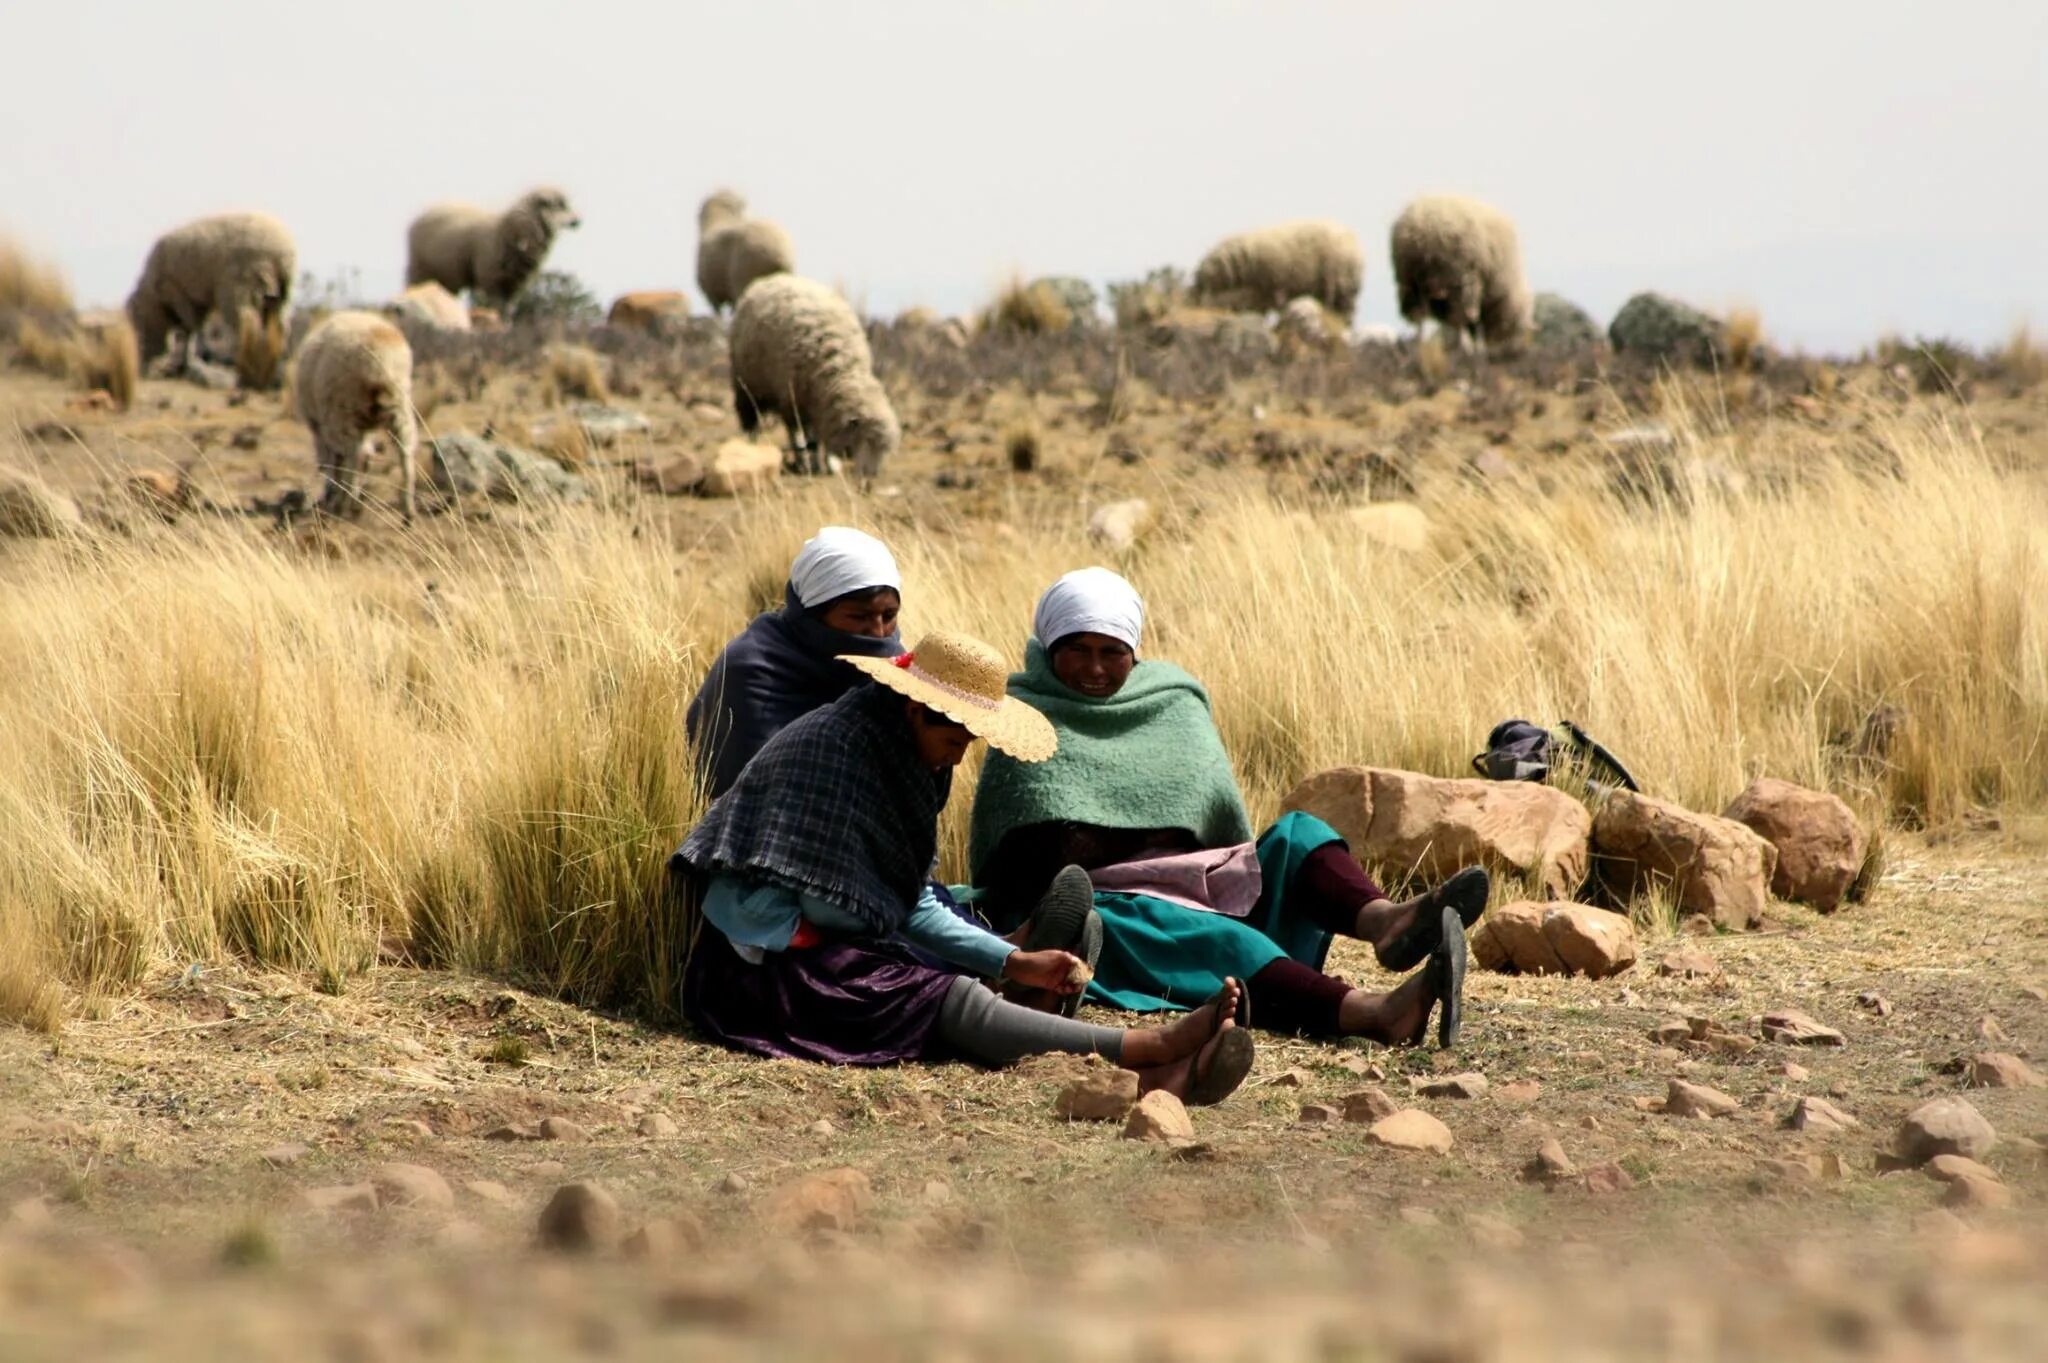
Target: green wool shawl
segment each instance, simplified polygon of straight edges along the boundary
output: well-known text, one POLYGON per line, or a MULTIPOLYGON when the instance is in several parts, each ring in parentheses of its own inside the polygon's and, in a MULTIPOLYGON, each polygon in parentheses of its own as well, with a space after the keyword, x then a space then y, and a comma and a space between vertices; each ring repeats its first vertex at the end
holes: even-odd
POLYGON ((1043 763, 1022 763, 991 749, 985 758, 971 815, 969 862, 975 881, 1002 841, 1013 829, 1046 822, 1073 822, 1115 829, 1179 828, 1192 832, 1205 849, 1250 843, 1253 832, 1232 767, 1213 720, 1209 698, 1201 684, 1176 665, 1159 661, 1139 661, 1115 696, 1099 699, 1082 696, 1057 679, 1045 647, 1034 638, 1027 646, 1024 670, 1010 676, 1007 693, 1045 714, 1058 732, 1058 750, 1043 763))

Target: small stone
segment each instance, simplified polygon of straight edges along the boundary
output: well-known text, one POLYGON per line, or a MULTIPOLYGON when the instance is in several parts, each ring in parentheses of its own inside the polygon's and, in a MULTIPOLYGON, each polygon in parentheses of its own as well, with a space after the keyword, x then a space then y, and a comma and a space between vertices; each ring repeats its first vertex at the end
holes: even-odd
POLYGON ((656 1112, 643 1115, 636 1126, 641 1136, 653 1138, 670 1138, 679 1134, 678 1124, 667 1113, 656 1112))
POLYGON ((1784 1120, 1783 1125, 1790 1130, 1811 1131, 1830 1134, 1857 1127, 1861 1124, 1857 1119, 1823 1098, 1807 1096, 1799 1098, 1784 1120))
POLYGON ((1998 1175, 1988 1167, 1975 1160, 1960 1155, 1944 1154, 1934 1156, 1924 1167, 1924 1172, 1937 1181, 1950 1182, 1960 1178, 1977 1177, 1998 1181, 1998 1175))
POLYGON ((1349 1122, 1372 1123, 1392 1115, 1399 1110, 1399 1106, 1382 1090, 1375 1086, 1344 1095, 1340 1100, 1344 1119, 1349 1122))
POLYGON ((1447 1154, 1453 1146, 1453 1135, 1439 1119, 1419 1109, 1404 1109, 1377 1121, 1368 1130, 1367 1137, 1376 1143, 1390 1148, 1442 1154, 1447 1154))
POLYGON ((1842 1046, 1847 1043, 1844 1034, 1819 1022, 1801 1010, 1786 1008, 1764 1013, 1760 1032, 1764 1040, 1784 1044, 1842 1046))
POLYGON ((590 1132, 580 1124, 568 1118, 556 1116, 549 1116, 542 1119, 538 1126, 539 1137, 544 1140, 570 1142, 584 1142, 590 1139, 590 1132))
POLYGON ((1751 1181, 1751 1187, 1760 1191, 1767 1191, 1783 1185, 1805 1185, 1817 1182, 1820 1176, 1818 1162, 1804 1157, 1772 1158, 1759 1161, 1751 1181))
POLYGON ((284 1168, 295 1164, 312 1152, 306 1144, 293 1142, 273 1146, 261 1152, 258 1157, 262 1162, 276 1168, 284 1168))
POLYGON ((1068 1120, 1109 1121, 1122 1120, 1138 1100, 1138 1077, 1135 1072, 1119 1068, 1098 1068, 1070 1082, 1059 1094, 1055 1107, 1056 1115, 1068 1120))
POLYGON ((675 1261, 686 1252, 701 1247, 705 1238, 703 1227, 695 1218, 685 1213, 651 1219, 626 1236, 619 1247, 628 1258, 654 1263, 675 1261))
POLYGON ((2037 1003, 2048 1002, 2048 987, 2036 984, 2021 985, 2021 992, 2023 996, 2037 1003))
POLYGON ((1648 1034, 1651 1040, 1661 1045, 1675 1045, 1692 1039, 1693 1033, 1691 1026, 1684 1018, 1668 1018, 1661 1021, 1651 1028, 1648 1034))
POLYGON ((1430 1209, 1413 1206, 1402 1206, 1398 1212, 1399 1219, 1405 1224, 1421 1228, 1437 1227, 1440 1223, 1439 1218, 1430 1209))
POLYGON ((421 1165, 404 1163, 389 1163, 377 1167, 370 1172, 369 1181, 376 1187, 382 1205, 417 1206, 439 1209, 453 1208, 454 1202, 453 1192, 446 1180, 436 1171, 421 1165))
POLYGON ((1343 1113, 1336 1107, 1325 1104, 1307 1104, 1300 1108, 1297 1120, 1300 1125, 1321 1125, 1333 1123, 1341 1119, 1343 1113))
POLYGON ((565 1178, 567 1171, 566 1165, 556 1160, 540 1160, 527 1167, 526 1172, 532 1178, 543 1181, 553 1181, 565 1178))
POLYGON ((847 1167, 803 1176, 775 1190, 764 1213, 769 1225, 784 1232, 828 1232, 849 1233, 855 1230, 874 1202, 870 1179, 859 1169, 847 1167))
POLYGON ((726 1195, 738 1195, 747 1192, 750 1186, 749 1181, 738 1172, 729 1171, 721 1178, 716 1186, 717 1191, 726 1195))
POLYGON ((1675 1079, 1670 1081, 1663 1109, 1667 1114, 1685 1117, 1709 1118, 1726 1115, 1739 1109, 1740 1104, 1735 1098, 1712 1088, 1675 1079))
POLYGON ((1580 1128, 1587 1131, 1597 1132, 1602 1129, 1595 1116, 1591 1114, 1584 1114, 1579 1121, 1580 1128))
POLYGON ((1308 1083, 1309 1075, 1304 1071, 1297 1068, 1290 1068, 1272 1077, 1265 1082, 1272 1087, 1299 1088, 1308 1083))
POLYGON ((821 1118, 812 1123, 807 1129, 810 1134, 823 1138, 828 1138, 838 1134, 838 1129, 829 1119, 821 1118))
POLYGON ((478 1200, 505 1207, 517 1206, 517 1199, 505 1185, 493 1180, 470 1180, 463 1184, 464 1191, 478 1200))
POLYGON ((1948 1182, 1943 1199, 1944 1206, 1998 1210, 2009 1208, 2013 1203, 2013 1194, 2006 1186, 1994 1179, 1966 1176, 1948 1182))
POLYGON ((1520 1079, 1505 1084, 1497 1091, 1497 1097, 1503 1101, 1520 1105, 1530 1104, 1538 1100, 1542 1093, 1542 1086, 1538 1081, 1531 1079, 1520 1079))
POLYGON ((1811 1079, 1811 1071, 1793 1061, 1783 1061, 1772 1067, 1771 1073, 1793 1082, 1803 1082, 1811 1079))
POLYGON ((940 1178, 926 1181, 922 1191, 922 1199, 926 1206, 939 1207, 950 1205, 954 1200, 954 1190, 950 1184, 940 1178))
POLYGON ((1420 1096, 1436 1098, 1475 1099, 1483 1096, 1488 1092, 1489 1084, 1484 1075, 1476 1072, 1465 1072, 1459 1074, 1422 1082, 1417 1085, 1415 1090, 1420 1096))
POLYGON ((1375 1083, 1384 1083, 1387 1074, 1380 1065, 1366 1060, 1359 1055, 1344 1055, 1338 1062, 1340 1067, 1357 1076, 1368 1079, 1375 1083))
POLYGON ((1657 973, 1661 976, 1688 979, 1711 979, 1719 977, 1723 972, 1713 957, 1703 951, 1687 948, 1668 953, 1658 962, 1657 973))
POLYGON ((603 1185, 593 1180, 581 1180, 558 1187, 540 1214, 537 1225, 538 1240, 544 1247, 569 1252, 587 1252, 606 1247, 618 1238, 621 1214, 617 1201, 603 1185))
POLYGON ((1554 1137, 1547 1137, 1524 1167, 1523 1176, 1528 1181, 1553 1184, 1575 1177, 1578 1171, 1560 1142, 1554 1137))
POLYGON ((324 1212, 375 1212, 381 1205, 377 1188, 368 1182, 306 1189, 300 1195, 304 1205, 313 1210, 324 1212))
POLYGON ((1890 1016, 1893 1011, 1893 1006, 1889 1000, 1874 991, 1864 991, 1858 995, 1858 1005, 1880 1017, 1890 1016))
POLYGON ((1966 1100, 1957 1096, 1944 1096, 1922 1104, 1909 1113, 1900 1126, 1895 1143, 1897 1155, 1912 1164, 1924 1163, 1939 1154, 1955 1154, 1977 1159, 1996 1145, 1996 1134, 1990 1123, 1966 1100))
POLYGON ((1635 1179, 1617 1163, 1609 1162, 1588 1169, 1582 1177, 1582 1184, 1590 1194, 1610 1194, 1628 1191, 1635 1186, 1635 1179))
POLYGON ((1976 1034, 1981 1041, 1994 1044, 2003 1043, 2008 1040, 2007 1034, 1996 1018, 1987 1015, 1981 1018, 1977 1025, 1976 1034))
POLYGON ((1130 1111, 1122 1133, 1124 1139, 1144 1140, 1171 1144, 1195 1139, 1190 1116, 1178 1096, 1163 1089, 1156 1089, 1142 1096, 1130 1111))
POLYGON ((1715 1031, 1709 1034, 1704 1043, 1708 1050, 1718 1055, 1738 1058, 1747 1054, 1760 1044, 1754 1037, 1727 1032, 1715 1031))
POLYGON ((1987 1052, 1973 1056, 1969 1062, 1966 1073, 1969 1086, 1979 1088, 2029 1088, 2043 1086, 2044 1079, 2021 1059, 2013 1054, 1987 1052))

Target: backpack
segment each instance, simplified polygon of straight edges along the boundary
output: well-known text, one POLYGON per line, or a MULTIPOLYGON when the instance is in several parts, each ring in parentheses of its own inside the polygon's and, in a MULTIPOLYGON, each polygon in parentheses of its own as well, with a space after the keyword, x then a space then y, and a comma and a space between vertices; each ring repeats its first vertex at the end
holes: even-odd
POLYGON ((1487 750, 1472 759, 1472 768, 1485 779, 1546 782, 1559 749, 1582 760, 1593 777, 1635 793, 1641 788, 1617 758, 1571 720, 1563 720, 1555 731, 1542 728, 1526 720, 1514 719, 1497 724, 1487 737, 1487 750))

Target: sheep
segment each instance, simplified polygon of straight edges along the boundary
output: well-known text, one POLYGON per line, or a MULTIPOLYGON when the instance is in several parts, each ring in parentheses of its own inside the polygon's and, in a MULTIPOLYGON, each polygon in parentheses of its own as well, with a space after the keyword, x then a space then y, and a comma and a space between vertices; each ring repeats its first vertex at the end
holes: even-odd
POLYGON ((364 442, 371 433, 386 433, 397 450, 403 481, 403 514, 408 525, 416 513, 416 430, 411 396, 412 352, 402 332, 389 320, 373 312, 347 311, 332 314, 313 328, 299 350, 291 383, 297 411, 312 432, 324 485, 320 508, 323 514, 353 516, 361 510, 359 480, 364 442))
POLYGON ((1512 220, 1492 206, 1457 195, 1433 195, 1415 199, 1401 213, 1391 230, 1391 252, 1401 315, 1420 330, 1427 316, 1458 333, 1462 347, 1474 342, 1511 347, 1518 345, 1533 328, 1533 296, 1525 280, 1520 247, 1512 220))
POLYGON ((721 189, 708 196, 700 206, 697 281, 714 314, 734 306, 755 279, 794 271, 793 248, 788 232, 771 220, 746 218, 746 200, 734 190, 721 189))
POLYGON ((162 235, 153 246, 125 308, 137 334, 139 362, 145 366, 167 352, 170 335, 178 332, 182 342, 172 368, 183 370, 211 315, 236 334, 236 374, 245 387, 266 387, 274 382, 283 350, 283 320, 296 272, 296 248, 289 230, 273 216, 255 212, 235 212, 195 220, 162 235))
POLYGON ((407 286, 436 282, 455 295, 469 289, 474 303, 495 307, 508 306, 537 275, 559 231, 580 227, 580 220, 561 189, 544 186, 530 191, 499 215, 469 204, 452 202, 434 205, 415 218, 408 230, 407 286))
POLYGON ((729 349, 736 410, 743 429, 751 436, 764 415, 779 416, 790 434, 793 451, 809 450, 809 470, 818 471, 821 450, 849 456, 863 484, 871 480, 901 439, 897 416, 873 370, 871 352, 858 317, 844 299, 824 284, 790 274, 776 274, 753 283, 740 299, 732 320, 729 349))
POLYGON ((1363 254, 1356 235, 1339 223, 1323 220, 1284 223, 1234 235, 1215 245, 1196 269, 1191 300, 1199 305, 1238 311, 1266 312, 1279 310, 1297 296, 1313 297, 1347 323, 1355 309, 1364 276, 1363 254))

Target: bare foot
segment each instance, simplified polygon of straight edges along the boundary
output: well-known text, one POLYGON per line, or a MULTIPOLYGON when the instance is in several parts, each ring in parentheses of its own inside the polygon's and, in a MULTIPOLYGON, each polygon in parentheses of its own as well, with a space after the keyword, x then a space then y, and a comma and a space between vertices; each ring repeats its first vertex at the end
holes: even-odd
MULTIPOLYGON (((1222 1061, 1222 1053, 1233 1044, 1243 1045, 1242 1035, 1236 1027, 1234 1018, 1226 1017, 1221 1027, 1194 1054, 1163 1064, 1137 1070, 1141 1094, 1162 1089, 1186 1101, 1195 1101, 1190 1096, 1200 1082, 1210 1077, 1214 1067, 1222 1061)), ((1201 1101, 1212 1102, 1219 1100, 1220 1094, 1211 1094, 1201 1101)), ((1237 1074, 1240 1082, 1243 1074, 1242 1068, 1237 1074)))
POLYGON ((1436 999, 1436 991, 1430 969, 1426 967, 1412 975, 1392 992, 1372 995, 1356 989, 1347 995, 1340 1007, 1339 1025, 1344 1034, 1363 1036, 1390 1045, 1416 1045, 1424 1039, 1436 999))
POLYGON ((1414 923, 1421 900, 1413 899, 1397 903, 1385 898, 1364 905, 1357 911, 1353 936, 1372 944, 1377 959, 1414 923))
POLYGON ((1139 1071, 1191 1058, 1222 1031, 1233 1027, 1243 987, 1233 978, 1226 979, 1218 997, 1163 1027, 1130 1030, 1125 1035, 1122 1058, 1124 1066, 1139 1071))

